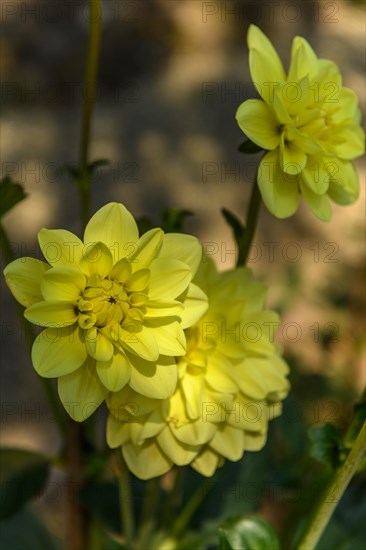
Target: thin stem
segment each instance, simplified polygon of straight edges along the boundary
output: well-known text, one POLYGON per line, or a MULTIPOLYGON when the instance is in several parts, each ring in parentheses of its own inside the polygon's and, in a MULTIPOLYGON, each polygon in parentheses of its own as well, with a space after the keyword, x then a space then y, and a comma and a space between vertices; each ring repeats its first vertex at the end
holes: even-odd
POLYGON ((117 458, 117 463, 116 472, 118 476, 119 498, 122 529, 126 540, 126 549, 131 550, 133 547, 134 525, 134 520, 132 506, 132 498, 130 478, 129 472, 124 460, 120 449, 118 449, 116 454, 117 458))
POLYGON ((314 550, 324 531, 337 505, 365 454, 366 448, 366 421, 365 421, 346 460, 336 473, 334 478, 327 489, 324 498, 320 503, 313 519, 297 550, 314 550))
MULTIPOLYGON (((65 432, 65 416, 60 408, 57 393, 50 379, 39 377, 41 383, 47 397, 61 434, 65 432)), ((10 263, 16 259, 7 234, 5 229, 0 222, 0 241, 2 254, 6 265, 10 263)), ((27 344, 31 350, 34 341, 36 338, 36 334, 33 328, 26 320, 24 316, 24 309, 17 301, 17 309, 27 344)))
POLYGON ((90 197, 90 175, 88 171, 88 163, 92 115, 96 94, 96 83, 100 52, 102 21, 102 0, 89 0, 89 32, 88 55, 86 65, 84 92, 84 100, 80 135, 79 158, 80 182, 81 210, 83 225, 85 226, 89 217, 90 197))
POLYGON ((257 183, 257 178, 255 178, 253 185, 247 212, 246 222, 246 226, 243 240, 239 247, 239 251, 237 263, 237 266, 244 266, 246 263, 252 242, 255 233, 261 202, 261 195, 257 183))
POLYGON ((82 425, 69 418, 67 420, 66 456, 68 477, 69 489, 67 493, 67 513, 68 519, 67 523, 68 533, 68 546, 69 550, 85 550, 88 546, 88 519, 86 511, 80 501, 79 495, 85 483, 85 458, 83 452, 82 425))
POLYGON ((160 491, 160 477, 150 479, 147 483, 144 497, 143 506, 141 517, 141 523, 140 534, 138 542, 138 548, 144 549, 147 548, 151 534, 154 529, 156 521, 156 509, 159 501, 160 491))
POLYGON ((186 471, 185 467, 181 467, 176 470, 172 489, 166 497, 163 508, 161 521, 161 525, 163 528, 169 525, 170 523, 179 499, 182 484, 184 475, 186 471))

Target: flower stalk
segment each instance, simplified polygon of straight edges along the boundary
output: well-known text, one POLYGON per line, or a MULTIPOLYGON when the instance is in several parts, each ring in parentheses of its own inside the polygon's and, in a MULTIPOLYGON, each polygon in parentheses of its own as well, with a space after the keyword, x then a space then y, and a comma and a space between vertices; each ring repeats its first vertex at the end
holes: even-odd
POLYGON ((81 211, 83 226, 85 227, 89 216, 90 200, 90 174, 88 170, 88 163, 91 127, 91 119, 95 101, 96 93, 96 84, 99 61, 101 40, 102 18, 102 0, 89 0, 89 41, 85 76, 84 95, 84 99, 80 137, 79 155, 80 185, 81 211))
POLYGON ((119 499, 121 519, 121 526, 126 542, 126 550, 133 550, 134 520, 132 506, 132 497, 130 483, 130 477, 128 469, 121 454, 120 450, 117 450, 116 455, 117 460, 116 463, 116 473, 118 477, 119 499))
POLYGON ((245 265, 247 261, 250 249, 256 229, 259 213, 261 202, 261 196, 256 177, 252 189, 251 194, 247 211, 246 224, 243 240, 239 247, 239 251, 237 263, 237 267, 245 265))
POLYGON ((311 523, 298 547, 298 550, 314 550, 324 531, 327 526, 334 511, 338 503, 359 466, 366 452, 366 421, 365 421, 351 450, 346 460, 336 473, 334 478, 327 489, 323 499, 320 503, 311 523))

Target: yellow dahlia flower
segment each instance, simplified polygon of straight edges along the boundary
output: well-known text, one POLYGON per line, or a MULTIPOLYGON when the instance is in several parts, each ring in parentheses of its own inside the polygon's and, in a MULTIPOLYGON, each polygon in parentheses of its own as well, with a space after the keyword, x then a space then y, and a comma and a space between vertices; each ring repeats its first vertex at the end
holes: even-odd
POLYGON ((39 242, 42 252, 48 263, 31 258, 21 258, 8 265, 4 271, 6 281, 13 295, 19 303, 26 307, 24 314, 28 321, 47 328, 37 336, 32 349, 32 362, 37 373, 45 377, 58 377, 58 391, 65 408, 74 419, 80 421, 91 415, 110 391, 119 391, 127 384, 138 393, 153 398, 166 398, 174 392, 177 382, 176 357, 186 354, 186 341, 183 329, 193 324, 207 308, 207 299, 203 292, 191 282, 201 260, 201 246, 195 237, 179 234, 166 234, 158 228, 149 231, 139 238, 138 229, 133 217, 122 204, 109 203, 95 213, 85 229, 84 242, 68 231, 42 229, 39 233, 39 242))
POLYGON ((111 448, 122 446, 122 453, 131 471, 139 478, 146 479, 163 474, 174 465, 190 465, 204 476, 211 476, 226 459, 238 461, 246 450, 252 451, 261 449, 266 440, 268 421, 282 411, 280 402, 288 392, 287 365, 281 358, 273 341, 274 330, 278 323, 277 315, 272 311, 263 310, 266 290, 262 284, 254 281, 248 268, 240 268, 222 273, 217 272, 212 261, 206 260, 201 266, 195 281, 204 289, 209 299, 209 308, 204 316, 193 326, 186 329, 187 353, 178 358, 179 382, 176 390, 171 397, 163 400, 150 399, 138 394, 130 386, 108 396, 107 403, 110 413, 107 424, 107 442, 111 448))
POLYGON ((326 59, 319 59, 305 38, 295 37, 292 44, 290 67, 287 76, 280 59, 272 44, 257 26, 251 25, 248 32, 249 60, 251 75, 255 86, 262 99, 247 100, 239 106, 236 116, 239 126, 254 143, 268 151, 261 160, 258 173, 258 183, 264 202, 271 213, 280 218, 287 218, 298 209, 300 192, 311 211, 321 220, 328 221, 332 214, 329 198, 341 205, 350 204, 358 198, 359 190, 358 177, 351 160, 364 153, 364 134, 360 125, 360 112, 356 95, 353 91, 343 86, 340 71, 335 63, 326 59))

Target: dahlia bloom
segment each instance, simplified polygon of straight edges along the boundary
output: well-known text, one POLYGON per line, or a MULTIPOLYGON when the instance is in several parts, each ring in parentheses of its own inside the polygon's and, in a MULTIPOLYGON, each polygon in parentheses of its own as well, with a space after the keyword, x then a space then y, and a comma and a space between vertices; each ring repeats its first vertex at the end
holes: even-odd
POLYGON ((4 271, 6 281, 15 299, 26 308, 24 314, 28 321, 47 328, 38 335, 32 347, 32 362, 37 373, 44 377, 57 377, 59 395, 66 409, 75 420, 82 421, 93 413, 109 392, 119 391, 127 384, 137 393, 153 398, 166 398, 174 392, 178 378, 176 358, 186 353, 186 339, 183 329, 192 325, 207 308, 207 299, 203 292, 191 282, 201 260, 202 250, 198 240, 189 235, 166 234, 158 228, 149 231, 139 238, 138 229, 134 218, 122 204, 109 203, 95 213, 85 228, 84 242, 68 231, 42 229, 39 233, 39 242, 42 252, 48 263, 31 258, 21 258, 9 264, 4 271))
POLYGON ((257 26, 251 25, 248 32, 249 62, 251 75, 255 86, 262 99, 247 100, 239 106, 236 116, 240 128, 254 143, 268 151, 261 160, 258 172, 258 184, 264 202, 271 213, 280 218, 285 218, 294 214, 299 206, 299 193, 313 213, 323 221, 331 220, 332 211, 329 199, 341 205, 353 203, 359 196, 358 176, 351 161, 364 153, 364 133, 360 125, 360 111, 355 93, 350 89, 342 86, 342 78, 336 63, 326 59, 319 59, 305 38, 295 37, 292 44, 290 67, 287 76, 280 59, 272 44, 257 26))
POLYGON ((268 421, 282 411, 280 402, 288 393, 287 367, 273 341, 273 335, 278 322, 276 312, 264 310, 266 290, 264 285, 253 280, 251 272, 244 267, 218 274, 212 261, 204 260, 194 281, 208 294, 209 308, 202 318, 193 326, 186 329, 187 349, 186 355, 178 357, 179 383, 172 397, 162 400, 150 399, 138 394, 130 386, 108 396, 107 403, 110 412, 107 423, 107 442, 111 448, 122 446, 122 453, 131 471, 139 478, 148 479, 165 473, 174 465, 190 465, 204 476, 211 476, 226 459, 238 461, 246 450, 252 451, 261 449, 266 441, 268 421))

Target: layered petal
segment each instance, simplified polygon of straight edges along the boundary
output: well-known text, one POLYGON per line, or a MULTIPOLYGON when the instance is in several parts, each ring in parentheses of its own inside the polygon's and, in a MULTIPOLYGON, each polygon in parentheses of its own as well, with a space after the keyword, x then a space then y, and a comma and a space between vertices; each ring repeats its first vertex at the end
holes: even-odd
POLYGON ((50 266, 39 260, 27 257, 24 257, 16 260, 7 265, 4 271, 5 280, 14 297, 22 306, 27 307, 39 302, 43 301, 43 296, 41 292, 41 281, 44 275, 50 268, 50 266))

